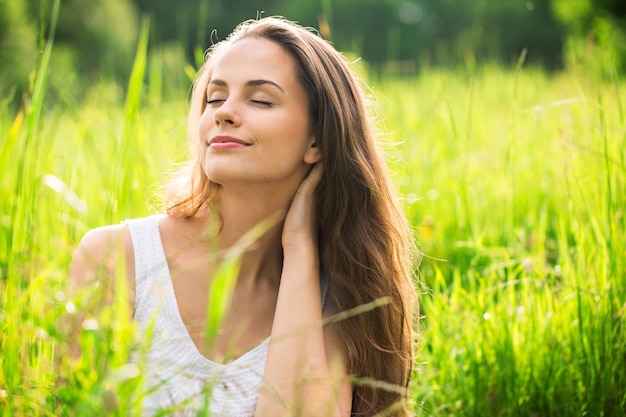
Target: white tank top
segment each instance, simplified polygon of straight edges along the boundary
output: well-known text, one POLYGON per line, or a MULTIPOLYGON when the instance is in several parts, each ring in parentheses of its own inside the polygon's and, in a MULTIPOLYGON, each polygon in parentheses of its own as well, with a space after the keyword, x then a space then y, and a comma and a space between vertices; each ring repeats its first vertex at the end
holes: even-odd
MULTIPOLYGON (((126 220, 134 247, 135 267, 135 310, 134 315, 142 337, 148 339, 145 352, 137 352, 136 361, 144 372, 145 392, 142 396, 142 416, 164 415, 180 417, 196 416, 200 410, 208 410, 211 416, 248 417, 253 415, 260 389, 268 350, 269 338, 232 362, 223 364, 212 361, 201 354, 196 347, 187 330, 179 311, 161 239, 157 216, 126 220)), ((324 304, 329 282, 322 275, 322 303, 324 304)))

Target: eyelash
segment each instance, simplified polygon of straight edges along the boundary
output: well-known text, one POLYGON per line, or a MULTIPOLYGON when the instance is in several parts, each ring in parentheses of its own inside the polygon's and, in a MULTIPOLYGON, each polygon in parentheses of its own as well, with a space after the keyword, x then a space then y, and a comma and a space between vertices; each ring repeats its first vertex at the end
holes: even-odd
POLYGON ((274 104, 272 103, 267 101, 259 100, 251 100, 252 103, 265 106, 270 107, 274 104))
MULTIPOLYGON (((267 101, 259 100, 250 100, 251 102, 255 104, 270 107, 274 106, 273 105, 273 103, 267 101)), ((223 99, 209 99, 205 100, 206 104, 210 105, 226 101, 223 99)))

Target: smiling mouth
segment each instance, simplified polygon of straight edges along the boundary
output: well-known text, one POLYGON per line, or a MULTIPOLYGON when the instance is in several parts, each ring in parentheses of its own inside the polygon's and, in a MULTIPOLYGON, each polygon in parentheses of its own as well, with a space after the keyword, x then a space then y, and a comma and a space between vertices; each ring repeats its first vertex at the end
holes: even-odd
POLYGON ((225 136, 217 136, 209 141, 209 147, 213 149, 228 149, 241 148, 246 147, 251 145, 239 139, 231 137, 225 136))

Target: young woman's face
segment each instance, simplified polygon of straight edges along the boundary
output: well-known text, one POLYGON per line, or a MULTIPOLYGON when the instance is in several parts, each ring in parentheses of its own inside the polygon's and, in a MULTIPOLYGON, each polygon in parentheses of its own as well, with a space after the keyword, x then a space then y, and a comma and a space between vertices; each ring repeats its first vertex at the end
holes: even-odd
POLYGON ((232 45, 217 61, 207 87, 207 104, 199 122, 199 134, 204 172, 213 182, 224 185, 263 185, 297 187, 311 165, 319 160, 320 156, 312 131, 307 105, 306 93, 297 78, 293 59, 278 43, 262 38, 245 38, 232 45))

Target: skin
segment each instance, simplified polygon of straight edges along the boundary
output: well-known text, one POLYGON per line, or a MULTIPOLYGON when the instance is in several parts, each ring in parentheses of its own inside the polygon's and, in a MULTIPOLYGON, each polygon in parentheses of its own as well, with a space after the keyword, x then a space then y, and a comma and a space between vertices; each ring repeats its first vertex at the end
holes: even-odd
MULTIPOLYGON (((216 215, 183 219, 165 215, 159 219, 159 226, 180 313, 196 346, 203 355, 217 362, 226 362, 239 356, 271 335, 264 378, 255 416, 350 416, 352 386, 346 380, 345 351, 333 325, 321 327, 322 318, 338 311, 329 301, 322 312, 314 202, 314 191, 323 174, 323 168, 308 117, 306 94, 296 78, 294 60, 277 43, 264 39, 248 38, 236 42, 217 62, 207 89, 208 103, 197 128, 204 171, 209 178, 220 185, 216 204, 224 225, 217 236, 205 233, 216 228, 216 215), (219 335, 210 347, 203 343, 207 293, 220 259, 219 254, 239 240, 250 228, 277 212, 285 213, 284 220, 264 234, 243 256, 231 304, 222 323, 219 335)), ((125 259, 130 290, 134 288, 134 255, 129 233, 124 224, 95 229, 87 233, 78 247, 70 268, 70 287, 74 291, 99 278, 95 272, 99 267, 113 272, 117 255, 125 259)), ((135 296, 131 292, 129 301, 132 312, 135 296)))

